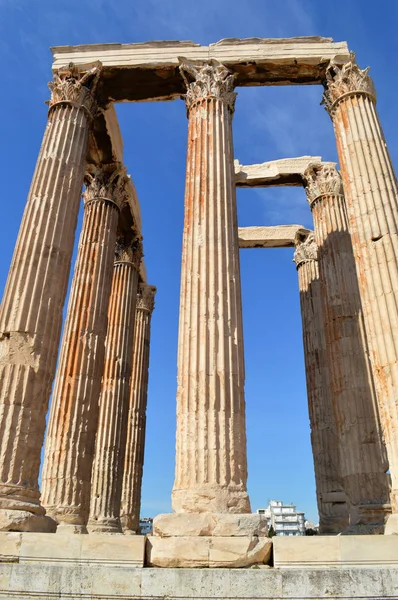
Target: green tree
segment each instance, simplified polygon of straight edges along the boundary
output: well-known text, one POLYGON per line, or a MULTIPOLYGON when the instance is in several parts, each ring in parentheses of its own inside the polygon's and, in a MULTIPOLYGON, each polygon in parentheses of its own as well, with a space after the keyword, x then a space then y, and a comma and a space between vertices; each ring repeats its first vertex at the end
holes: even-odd
POLYGON ((272 525, 271 525, 268 531, 268 537, 271 538, 275 536, 276 536, 276 532, 272 525))

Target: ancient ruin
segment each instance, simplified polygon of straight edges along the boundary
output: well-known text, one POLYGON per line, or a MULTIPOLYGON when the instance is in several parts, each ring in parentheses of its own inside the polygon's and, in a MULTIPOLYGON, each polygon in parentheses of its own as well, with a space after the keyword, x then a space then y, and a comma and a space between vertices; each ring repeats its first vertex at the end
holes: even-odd
POLYGON ((345 42, 313 38, 225 40, 204 48, 191 42, 155 42, 122 45, 112 44, 55 48, 48 119, 1 306, 0 317, 0 521, 0 553, 17 563, 55 561, 107 565, 113 578, 113 567, 246 567, 270 563, 283 567, 319 563, 317 545, 328 543, 322 563, 341 567, 362 564, 397 565, 397 539, 384 534, 398 534, 398 280, 397 183, 376 110, 376 93, 367 69, 361 70, 345 42), (293 248, 300 295, 311 434, 321 535, 310 547, 269 539, 264 517, 251 513, 247 479, 243 336, 239 248, 293 248), (144 454, 151 318, 157 288, 147 282, 140 210, 135 187, 124 163, 121 137, 113 103, 177 99, 182 97, 187 108, 188 134, 178 352, 176 461, 171 513, 155 517, 153 537, 139 536, 139 515, 144 454), (333 122, 340 166, 309 156, 243 166, 234 157, 232 123, 238 86, 323 84, 323 102, 333 122), (313 214, 313 231, 298 225, 238 227, 235 187, 282 186, 301 186, 313 214), (84 216, 62 342, 60 335, 82 187, 84 186, 84 216), (39 485, 40 453, 46 433, 41 489, 39 485), (354 537, 355 548, 335 535, 341 533, 354 537), (47 433, 46 418, 53 380, 54 385, 47 433), (374 547, 368 535, 380 534, 374 547))

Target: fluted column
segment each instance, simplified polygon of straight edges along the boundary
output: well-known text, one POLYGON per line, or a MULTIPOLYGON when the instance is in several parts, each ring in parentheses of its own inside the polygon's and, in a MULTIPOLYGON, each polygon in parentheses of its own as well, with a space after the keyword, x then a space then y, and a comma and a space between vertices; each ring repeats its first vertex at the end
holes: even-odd
POLYGON ((156 287, 141 283, 138 289, 136 308, 134 340, 129 406, 127 425, 127 437, 124 464, 122 499, 121 508, 121 520, 124 533, 139 533, 139 526, 141 499, 141 492, 144 458, 148 377, 150 346, 150 332, 151 318, 154 307, 154 299, 156 291, 156 287))
MULTIPOLYGON (((340 68, 333 64, 328 68, 325 86, 324 102, 333 121, 347 206, 348 218, 357 271, 372 368, 379 404, 381 421, 387 448, 392 484, 391 504, 393 513, 398 513, 398 234, 398 203, 397 182, 376 109, 376 97, 373 83, 366 70, 360 70, 352 53, 350 62, 340 68)), ((398 516, 394 516, 396 525, 398 533, 398 516)))
POLYGON ((390 512, 388 466, 379 418, 377 402, 369 359, 367 339, 364 326, 362 309, 352 245, 348 225, 344 194, 341 178, 333 163, 311 165, 304 174, 305 188, 314 219, 315 238, 318 248, 319 267, 323 294, 323 310, 330 377, 330 388, 340 454, 340 466, 342 482, 348 501, 350 532, 365 532, 383 527, 386 515, 390 512))
POLYGON ((178 360, 176 472, 172 498, 173 509, 177 512, 251 512, 246 488, 247 472, 244 385, 244 369, 240 277, 236 198, 233 161, 232 120, 235 101, 234 78, 222 64, 213 61, 201 64, 183 63, 180 68, 187 87, 186 101, 188 116, 188 143, 182 264, 178 360))
POLYGON ((311 440, 314 464, 320 533, 340 533, 348 524, 348 514, 346 501, 341 479, 339 446, 332 407, 329 364, 328 360, 324 327, 323 300, 322 287, 319 275, 318 250, 313 233, 305 235, 298 235, 295 243, 296 249, 294 256, 298 274, 302 320, 307 389, 311 434, 311 440))
POLYGON ((89 510, 92 462, 98 415, 98 405, 104 361, 107 315, 111 286, 117 226, 125 185, 126 172, 115 163, 98 169, 93 175, 88 175, 86 183, 84 217, 68 308, 53 396, 46 443, 43 473, 43 503, 50 515, 59 523, 75 532, 85 532, 89 510))
POLYGON ((99 416, 92 473, 91 502, 88 529, 90 533, 101 532, 117 533, 122 531, 120 521, 120 511, 129 406, 129 396, 132 367, 137 291, 139 272, 142 256, 142 240, 137 238, 132 241, 119 238, 116 248, 112 286, 108 314, 108 326, 106 342, 105 359, 99 406, 99 416))
POLYGON ((95 68, 84 74, 73 68, 59 71, 49 85, 51 92, 48 120, 19 233, 0 310, 0 529, 47 531, 51 521, 42 517, 45 511, 41 505, 38 483, 41 451, 45 432, 45 419, 55 371, 62 320, 62 311, 66 294, 84 174, 89 128, 96 111, 95 92, 100 69, 95 68))

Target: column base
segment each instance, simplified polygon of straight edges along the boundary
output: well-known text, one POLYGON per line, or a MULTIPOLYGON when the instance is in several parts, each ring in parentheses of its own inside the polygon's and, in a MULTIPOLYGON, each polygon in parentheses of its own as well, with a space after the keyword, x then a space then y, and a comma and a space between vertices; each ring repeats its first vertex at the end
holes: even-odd
POLYGON ((391 504, 369 504, 371 505, 349 506, 349 524, 342 533, 345 535, 384 535, 386 522, 391 512, 391 504))
POLYGON ((65 507, 67 508, 52 506, 46 506, 46 513, 57 523, 57 533, 86 534, 88 533, 86 524, 86 520, 82 516, 75 508, 65 507))
POLYGON ((239 486, 229 485, 230 486, 210 485, 204 485, 196 489, 174 488, 172 494, 172 506, 174 511, 179 512, 200 513, 204 512, 221 513, 251 513, 251 509, 249 497, 246 490, 239 486))
POLYGON ((58 524, 57 529, 57 533, 64 534, 72 534, 83 535, 88 534, 88 531, 86 525, 80 524, 76 524, 64 522, 63 521, 59 523, 58 524))
POLYGON ((234 568, 249 567, 256 564, 268 564, 271 558, 272 540, 266 537, 250 537, 244 536, 238 537, 184 536, 166 537, 148 536, 146 546, 146 566, 176 568, 193 567, 218 568, 225 567, 234 568))
POLYGON ((207 512, 205 513, 183 513, 161 514, 154 518, 153 525, 153 536, 162 537, 186 537, 190 536, 233 537, 267 537, 268 533, 267 520, 263 515, 255 514, 241 514, 213 513, 207 512))
POLYGON ((333 506, 327 515, 323 514, 320 515, 319 527, 319 531, 320 535, 335 535, 343 532, 349 525, 349 521, 347 507, 344 503, 340 506, 334 507, 333 506))
POLYGON ((271 555, 272 541, 267 537, 268 531, 266 518, 262 515, 254 514, 207 513, 179 513, 158 515, 153 521, 153 535, 148 537, 146 553, 146 562, 149 566, 164 567, 247 567, 256 564, 265 564, 269 562, 271 555))
POLYGON ((118 534, 122 534, 122 530, 121 526, 120 519, 116 518, 104 518, 100 519, 90 519, 87 525, 87 529, 89 533, 101 533, 118 534))
POLYGON ((386 524, 384 534, 387 535, 398 535, 398 513, 394 513, 389 516, 386 524))
POLYGON ((19 532, 55 533, 57 526, 54 520, 47 516, 43 515, 38 515, 28 511, 18 510, 0 509, 0 531, 19 532))

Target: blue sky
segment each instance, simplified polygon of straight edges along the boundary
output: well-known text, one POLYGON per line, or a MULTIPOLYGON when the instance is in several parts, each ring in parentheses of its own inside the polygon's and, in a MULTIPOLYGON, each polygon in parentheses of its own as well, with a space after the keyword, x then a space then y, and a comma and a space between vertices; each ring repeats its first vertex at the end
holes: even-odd
MULTIPOLYGON (((0 241, 0 289, 3 289, 46 121, 47 83, 51 77, 51 46, 77 44, 177 39, 206 44, 228 37, 289 37, 299 35, 319 35, 347 41, 362 67, 370 65, 378 96, 378 108, 394 164, 398 163, 396 58, 397 50, 398 2, 392 1, 348 0, 334 3, 309 0, 117 0, 0 0, 0 49, 2 60, 2 83, 0 131, 0 162, 3 202, 3 226, 0 241)), ((295 502, 312 521, 317 517, 306 395, 297 276, 290 250, 241 250, 242 287, 245 348, 249 478, 248 485, 253 510, 265 505, 270 498, 295 502)), ((174 474, 176 364, 187 123, 183 101, 117 106, 125 147, 125 163, 135 182, 141 204, 148 282, 158 287, 153 324, 142 512, 146 517, 171 510, 170 497, 174 474)), ((239 89, 234 122, 235 156, 244 164, 306 154, 319 155, 326 160, 337 160, 332 124, 320 103, 322 90, 319 86, 239 89)), ((311 227, 311 217, 302 189, 274 189, 237 191, 240 226, 298 223, 311 227)))

